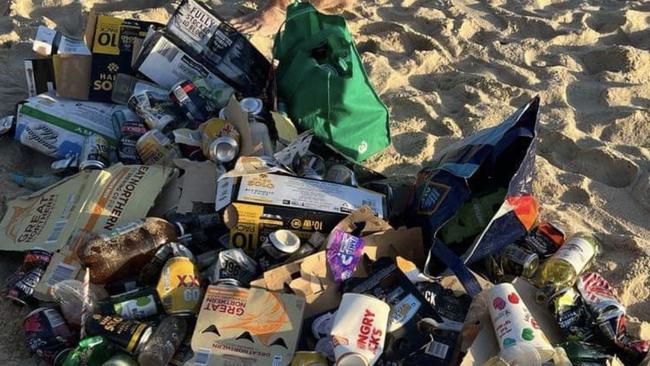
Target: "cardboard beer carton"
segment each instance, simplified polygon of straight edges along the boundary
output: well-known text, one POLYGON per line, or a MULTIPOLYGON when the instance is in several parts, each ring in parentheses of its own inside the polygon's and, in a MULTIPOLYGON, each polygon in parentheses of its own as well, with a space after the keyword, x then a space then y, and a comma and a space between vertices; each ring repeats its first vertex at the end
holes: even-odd
POLYGON ((177 8, 167 24, 166 31, 178 39, 177 44, 186 52, 196 55, 196 60, 237 90, 246 96, 262 97, 266 90, 271 69, 271 64, 245 37, 223 19, 205 2, 196 0, 183 0, 177 8))
POLYGON ((56 97, 50 94, 42 94, 17 104, 15 138, 23 144, 51 157, 63 158, 80 153, 85 135, 96 134, 103 136, 111 146, 116 140, 115 132, 112 126, 111 117, 114 112, 125 109, 127 107, 110 104, 90 102, 82 102, 56 97))
POLYGON ((118 73, 133 75, 132 61, 134 50, 134 43, 138 40, 143 40, 150 26, 162 25, 153 22, 131 19, 124 19, 105 15, 101 15, 91 12, 86 26, 85 39, 92 52, 92 60, 90 72, 90 81, 89 100, 110 103, 114 82, 118 73))
POLYGON ((162 87, 168 90, 178 83, 184 80, 194 81, 198 79, 203 79, 211 90, 222 93, 217 97, 220 106, 224 106, 234 92, 232 88, 218 76, 204 66, 198 56, 183 48, 179 45, 179 41, 172 36, 162 31, 157 31, 145 40, 135 65, 135 69, 162 87))
POLYGON ((269 291, 259 288, 243 288, 226 285, 210 285, 205 294, 191 342, 191 346, 194 353, 194 364, 210 366, 233 365, 259 366, 266 365, 275 365, 280 366, 289 365, 296 349, 301 329, 305 301, 301 296, 269 291))
POLYGON ((341 184, 290 176, 271 174, 260 174, 238 177, 225 177, 218 182, 215 208, 217 212, 225 208, 234 213, 232 222, 227 224, 231 229, 231 244, 252 254, 271 232, 282 228, 291 230, 306 239, 315 231, 329 233, 339 221, 355 210, 363 206, 368 206, 380 217, 387 217, 385 195, 371 191, 341 184))
POLYGON ((102 233, 144 217, 174 170, 160 166, 129 165, 116 164, 104 170, 84 171, 63 180, 45 189, 9 202, 6 214, 0 223, 0 250, 15 251, 23 251, 39 248, 55 253, 34 294, 38 299, 47 300, 49 287, 60 281, 75 278, 80 268, 74 250, 81 240, 89 233, 102 233))

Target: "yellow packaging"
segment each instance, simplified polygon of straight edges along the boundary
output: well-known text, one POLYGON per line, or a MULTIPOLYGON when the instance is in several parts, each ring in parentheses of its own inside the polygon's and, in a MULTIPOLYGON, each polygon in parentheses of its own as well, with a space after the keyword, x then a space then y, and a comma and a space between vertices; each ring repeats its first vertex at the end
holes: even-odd
POLYGON ((296 295, 269 291, 259 288, 243 288, 221 284, 209 286, 201 308, 191 342, 195 363, 210 366, 240 365, 255 366, 265 366, 269 365, 286 366, 290 364, 298 343, 305 304, 304 298, 296 295))
POLYGON ((192 261, 186 257, 173 257, 167 261, 161 273, 161 276, 157 285, 157 292, 167 314, 182 314, 197 313, 202 299, 202 292, 198 270, 192 261))

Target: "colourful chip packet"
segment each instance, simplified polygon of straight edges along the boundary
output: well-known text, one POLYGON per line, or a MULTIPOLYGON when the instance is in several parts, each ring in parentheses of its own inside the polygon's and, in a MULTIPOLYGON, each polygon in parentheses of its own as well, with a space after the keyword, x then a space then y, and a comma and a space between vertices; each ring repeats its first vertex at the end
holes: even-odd
POLYGON ((334 229, 328 238, 327 247, 327 262, 330 269, 336 282, 340 283, 351 277, 362 255, 365 243, 364 239, 354 236, 339 229, 334 229))

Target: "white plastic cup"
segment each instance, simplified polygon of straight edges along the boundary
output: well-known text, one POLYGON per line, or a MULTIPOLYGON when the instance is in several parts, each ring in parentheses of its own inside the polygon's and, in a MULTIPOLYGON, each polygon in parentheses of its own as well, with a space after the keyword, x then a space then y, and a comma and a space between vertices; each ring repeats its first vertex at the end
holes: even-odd
POLYGON ((551 359, 555 353, 553 348, 514 287, 507 282, 493 286, 488 292, 488 306, 491 319, 501 351, 500 356, 513 365, 538 365, 551 359))
POLYGON ((342 296, 342 300, 336 314, 330 334, 334 348, 334 352, 337 366, 371 366, 376 363, 383 351, 390 306, 379 299, 367 295, 347 293, 342 296))

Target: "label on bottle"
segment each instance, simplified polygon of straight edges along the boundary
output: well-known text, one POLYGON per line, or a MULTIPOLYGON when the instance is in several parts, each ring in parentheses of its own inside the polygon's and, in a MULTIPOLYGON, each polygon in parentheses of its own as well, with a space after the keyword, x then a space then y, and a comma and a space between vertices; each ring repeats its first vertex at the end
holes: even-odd
POLYGON ((127 300, 113 305, 116 313, 126 319, 143 319, 157 314, 158 313, 155 299, 153 295, 147 295, 135 299, 127 300))
POLYGON ((580 274, 595 254, 595 249, 590 242, 583 238, 579 237, 574 237, 569 240, 560 247, 554 256, 554 258, 564 260, 570 264, 578 275, 580 274))

